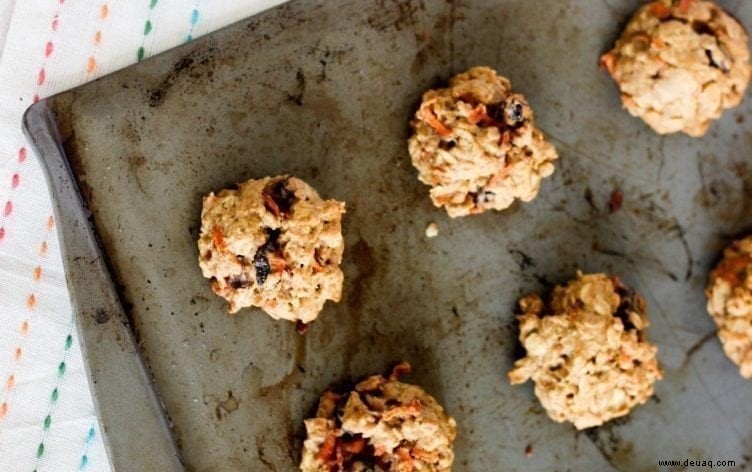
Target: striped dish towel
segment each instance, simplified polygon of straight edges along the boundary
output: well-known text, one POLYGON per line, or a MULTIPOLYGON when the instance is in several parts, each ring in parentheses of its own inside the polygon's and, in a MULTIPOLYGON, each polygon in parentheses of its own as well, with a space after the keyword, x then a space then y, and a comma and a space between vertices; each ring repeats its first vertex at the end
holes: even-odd
POLYGON ((282 0, 0 0, 0 471, 110 471, 86 378, 66 286, 49 194, 44 177, 20 129, 21 117, 26 108, 37 100, 88 81, 278 4, 282 0))

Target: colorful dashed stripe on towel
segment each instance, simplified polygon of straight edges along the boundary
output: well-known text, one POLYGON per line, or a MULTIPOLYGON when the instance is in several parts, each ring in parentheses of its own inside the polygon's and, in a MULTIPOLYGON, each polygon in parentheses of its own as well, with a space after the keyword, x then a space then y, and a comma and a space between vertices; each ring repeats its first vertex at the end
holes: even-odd
MULTIPOLYGON (((38 302, 36 293, 36 286, 43 278, 42 260, 46 257, 48 248, 48 241, 54 231, 54 218, 49 216, 46 223, 46 230, 44 238, 39 247, 36 263, 31 275, 33 287, 24 296, 27 313, 17 330, 17 339, 12 348, 12 355, 13 363, 10 372, 3 379, 2 392, 0 406, 0 423, 4 420, 10 412, 15 394, 18 373, 23 363, 25 343, 30 331, 32 317, 36 310, 38 302)), ((0 447, 3 441, 5 429, 0 426, 0 447)))
POLYGON ((36 472, 46 453, 45 441, 53 423, 53 417, 58 404, 60 392, 60 387, 65 378, 68 357, 72 346, 73 340, 72 332, 73 326, 73 318, 72 315, 68 327, 68 333, 63 343, 63 352, 61 361, 57 364, 56 369, 57 379, 53 389, 50 394, 48 411, 42 423, 40 437, 36 451, 36 463, 33 471, 36 472))
POLYGON ((97 27, 92 39, 93 51, 88 58, 85 69, 88 79, 96 71, 97 65, 96 52, 102 41, 102 33, 101 26, 107 19, 109 15, 109 5, 105 3, 100 6, 98 14, 97 27))
POLYGON ((23 146, 18 149, 15 165, 15 170, 11 177, 11 184, 7 199, 3 207, 2 216, 0 220, 0 243, 5 239, 6 233, 5 225, 8 219, 13 214, 13 206, 12 197, 15 191, 21 183, 21 179, 19 171, 20 166, 25 162, 28 154, 26 147, 23 146))
MULTIPOLYGON (((47 80, 47 71, 46 67, 49 59, 54 53, 55 47, 54 39, 60 27, 60 16, 65 0, 58 0, 58 7, 53 16, 50 22, 48 37, 44 42, 42 64, 36 74, 36 82, 32 100, 35 104, 39 99, 39 95, 47 80)), ((22 184, 20 169, 28 157, 28 149, 24 146, 20 146, 17 151, 17 155, 14 166, 14 172, 12 172, 10 189, 2 207, 2 213, 0 213, 0 243, 6 238, 7 234, 6 224, 8 220, 14 212, 14 208, 13 197, 17 188, 22 184)))
POLYGON ((137 60, 140 61, 145 57, 145 43, 147 38, 153 29, 152 21, 152 13, 154 9, 158 4, 158 0, 149 0, 149 11, 147 19, 144 25, 142 42, 137 52, 137 60))
POLYGON ((190 21, 190 27, 189 32, 186 38, 186 42, 192 41, 193 37, 194 30, 198 21, 200 16, 199 7, 200 0, 197 0, 194 5, 194 7, 190 14, 189 23, 190 21))
POLYGON ((88 430, 84 443, 84 448, 82 453, 79 465, 79 471, 85 471, 89 466, 91 462, 90 448, 93 442, 96 437, 96 431, 95 426, 93 423, 88 430))

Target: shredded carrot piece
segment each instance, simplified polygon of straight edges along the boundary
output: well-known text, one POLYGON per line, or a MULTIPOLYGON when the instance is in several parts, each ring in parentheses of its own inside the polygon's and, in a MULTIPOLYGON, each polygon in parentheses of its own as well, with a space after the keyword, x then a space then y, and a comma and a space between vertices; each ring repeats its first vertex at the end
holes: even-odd
POLYGON ((330 400, 337 401, 341 399, 343 395, 330 391, 326 391, 323 396, 330 400))
POLYGON ((336 437, 333 432, 329 432, 326 437, 324 442, 321 447, 317 456, 318 459, 322 461, 327 461, 334 455, 336 443, 336 437))
POLYGON ((681 0, 679 4, 678 11, 682 14, 687 14, 692 6, 693 0, 681 0))
POLYGON ((640 33, 633 36, 632 35, 632 39, 635 40, 639 41, 645 44, 645 46, 649 46, 651 43, 651 38, 648 34, 644 33, 640 33))
POLYGON ((511 140, 511 133, 507 130, 503 132, 502 132, 499 143, 500 145, 504 145, 508 144, 511 140))
POLYGON ((649 13, 658 18, 663 19, 668 18, 671 14, 671 9, 660 2, 653 2, 648 9, 649 13))
POLYGON ((438 457, 438 453, 435 451, 430 452, 422 449, 416 446, 414 446, 410 451, 413 458, 416 458, 427 462, 431 462, 436 461, 438 457))
POLYGON ((320 263, 316 260, 314 260, 312 266, 313 272, 316 273, 320 273, 324 271, 325 270, 325 266, 320 263))
POLYGON ((600 57, 600 67, 605 70, 609 72, 609 74, 614 75, 616 56, 611 53, 607 53, 600 57))
POLYGON ((480 104, 474 108, 468 116, 468 121, 472 124, 476 124, 482 121, 486 121, 491 120, 487 113, 486 108, 484 104, 480 104))
POLYGON ((268 262, 271 269, 273 273, 279 272, 287 269, 288 265, 284 258, 273 253, 267 255, 268 262))
POLYGON ((275 201, 269 193, 263 192, 262 197, 265 205, 276 217, 280 217, 282 213, 279 207, 275 201))
POLYGON ((401 447, 396 450, 397 455, 401 460, 405 462, 405 472, 412 472, 414 468, 413 459, 408 449, 403 447, 401 447))
POLYGON ((725 280, 734 285, 739 285, 743 282, 740 279, 739 275, 747 266, 751 261, 749 256, 742 255, 729 259, 724 259, 713 272, 715 276, 725 280))
POLYGON ((440 121, 433 111, 426 107, 422 107, 419 112, 420 118, 424 120, 428 125, 435 129, 438 134, 443 137, 447 137, 451 135, 451 130, 445 124, 440 121))
POLYGON ((411 372, 411 366, 407 361, 402 361, 394 366, 391 373, 389 377, 390 380, 397 380, 400 376, 411 372))
POLYGON ((657 49, 660 49, 665 47, 665 43, 661 38, 656 36, 652 40, 651 45, 657 49))
POLYGON ((210 285, 213 292, 219 294, 221 290, 221 289, 217 280, 216 279, 212 279, 210 282, 210 285))
POLYGON ((636 108, 637 105, 635 100, 630 96, 623 93, 621 97, 623 105, 627 108, 630 109, 636 108))
POLYGON ((215 245, 220 251, 224 251, 226 248, 223 236, 222 230, 217 226, 212 227, 212 239, 215 245))

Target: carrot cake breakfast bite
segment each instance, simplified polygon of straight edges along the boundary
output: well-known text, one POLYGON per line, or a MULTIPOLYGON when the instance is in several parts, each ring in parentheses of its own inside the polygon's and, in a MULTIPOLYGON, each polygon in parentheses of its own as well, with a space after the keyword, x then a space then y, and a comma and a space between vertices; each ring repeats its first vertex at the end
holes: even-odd
POLYGON ((359 383, 349 392, 327 392, 321 397, 315 418, 305 419, 307 435, 304 443, 300 468, 303 472, 333 472, 338 471, 367 472, 447 472, 451 471, 454 455, 452 445, 456 435, 456 424, 453 418, 447 415, 441 405, 421 388, 398 380, 399 375, 410 371, 410 364, 403 362, 395 367, 389 376, 375 375, 367 378, 359 383))
POLYGON ((732 243, 724 252, 723 258, 710 274, 706 292, 708 300, 707 308, 718 328, 717 333, 726 354, 739 368, 741 376, 745 378, 752 378, 752 235, 732 243))
POLYGON ((682 132, 694 138, 705 134, 713 120, 719 119, 724 110, 739 105, 743 98, 750 79, 748 37, 742 25, 733 17, 713 2, 704 0, 657 0, 642 6, 629 22, 612 50, 601 57, 601 66, 609 72, 620 90, 622 103, 629 113, 642 119, 659 134, 682 132))
POLYGON ((579 272, 577 278, 564 286, 557 286, 548 301, 544 302, 537 294, 527 295, 518 302, 522 313, 518 316, 520 328, 519 338, 526 351, 526 356, 517 361, 508 375, 512 384, 520 384, 532 379, 535 384, 535 393, 550 417, 557 422, 569 421, 578 429, 590 428, 626 414, 635 406, 645 403, 653 394, 653 383, 663 377, 656 356, 658 348, 646 340, 646 329, 649 324, 644 300, 615 277, 599 274, 584 275, 579 272))
POLYGON ((239 184, 235 190, 225 190, 207 195, 203 200, 200 237, 198 241, 199 263, 204 276, 210 279, 212 290, 228 301, 230 314, 249 306, 259 307, 274 318, 307 323, 315 319, 327 300, 340 301, 344 276, 340 268, 344 245, 341 229, 341 219, 345 211, 345 203, 334 200, 323 200, 313 188, 300 179, 284 175, 252 180, 239 184))
POLYGON ((487 67, 474 67, 450 79, 449 87, 426 91, 412 124, 413 133, 408 142, 408 150, 420 181, 431 187, 429 194, 434 205, 445 209, 450 218, 481 213, 487 210, 502 210, 507 208, 517 199, 527 202, 533 199, 538 193, 542 179, 551 175, 554 170, 554 162, 558 157, 556 150, 546 139, 535 123, 532 109, 523 95, 513 92, 510 81, 487 67))

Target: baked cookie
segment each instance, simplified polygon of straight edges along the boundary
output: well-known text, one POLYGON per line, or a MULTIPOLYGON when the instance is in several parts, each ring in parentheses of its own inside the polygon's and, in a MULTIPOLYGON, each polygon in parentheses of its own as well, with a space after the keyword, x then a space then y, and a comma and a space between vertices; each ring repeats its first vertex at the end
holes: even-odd
POLYGON ((542 179, 553 174, 557 152, 536 126, 531 108, 523 95, 512 93, 510 81, 488 67, 475 67, 452 78, 448 88, 427 91, 411 125, 414 131, 408 142, 408 150, 421 182, 431 186, 430 197, 435 206, 444 207, 450 217, 455 217, 481 213, 489 209, 502 210, 510 206, 515 200, 530 201, 537 195, 542 179))
POLYGON ((329 472, 342 471, 365 472, 397 472, 420 471, 431 472, 450 471, 454 456, 452 445, 456 435, 456 424, 453 418, 449 417, 435 399, 419 387, 397 381, 399 375, 410 371, 410 364, 404 363, 396 365, 389 377, 378 375, 369 377, 357 384, 352 391, 345 393, 326 392, 320 400, 316 417, 305 420, 307 435, 304 445, 300 469, 305 472, 329 472))
POLYGON ((723 259, 710 274, 709 280, 706 292, 708 299, 707 309, 718 327, 718 334, 725 353, 733 362, 739 366, 741 375, 746 378, 752 378, 752 235, 731 244, 724 252, 723 259))
POLYGON ((535 384, 535 392, 550 417, 557 422, 570 421, 579 429, 593 427, 615 418, 628 414, 631 408, 647 401, 653 393, 653 383, 663 377, 656 358, 657 348, 646 340, 646 329, 648 325, 645 302, 640 296, 623 285, 618 278, 601 274, 583 275, 579 272, 577 278, 566 285, 556 287, 547 304, 537 295, 528 295, 519 301, 520 340, 526 351, 526 356, 518 361, 508 375, 512 384, 520 384, 531 378, 535 384))
POLYGON ((712 120, 719 118, 725 109, 735 107, 741 102, 750 79, 748 37, 743 27, 730 15, 711 1, 699 0, 661 0, 648 3, 639 9, 628 24, 613 49, 601 57, 601 65, 609 72, 620 89, 623 106, 634 116, 641 118, 659 134, 682 132, 694 137, 704 136, 712 120))
POLYGON ((279 176, 252 180, 239 184, 237 190, 222 190, 217 194, 211 193, 203 199, 201 233, 198 241, 199 263, 205 277, 210 278, 213 291, 229 302, 229 312, 234 313, 245 307, 258 306, 274 318, 308 323, 314 320, 327 300, 340 301, 344 276, 340 267, 344 246, 341 230, 341 218, 345 211, 345 203, 333 200, 322 200, 314 189, 300 179, 287 176, 279 176))

